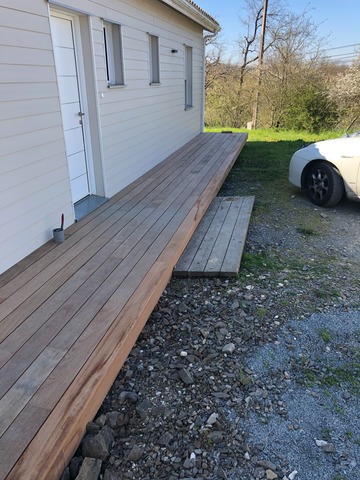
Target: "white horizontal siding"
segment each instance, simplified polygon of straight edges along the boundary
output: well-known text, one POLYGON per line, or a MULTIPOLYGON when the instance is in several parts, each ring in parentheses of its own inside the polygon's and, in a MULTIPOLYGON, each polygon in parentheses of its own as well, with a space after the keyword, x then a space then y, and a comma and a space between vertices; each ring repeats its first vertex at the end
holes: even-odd
MULTIPOLYGON (((40 116, 36 116, 36 122, 32 122, 34 115, 30 117, 24 116, 18 118, 10 119, 6 121, 0 121, 0 129, 3 138, 0 141, 8 145, 12 143, 5 138, 8 137, 16 137, 11 140, 16 143, 19 139, 19 135, 24 135, 31 134, 33 138, 31 142, 32 144, 35 140, 36 146, 39 141, 38 134, 47 138, 53 137, 52 133, 45 131, 50 128, 54 128, 55 135, 59 135, 59 131, 58 126, 61 121, 61 117, 60 112, 46 112, 40 116)), ((30 145, 29 139, 25 137, 25 141, 21 141, 28 149, 30 145)), ((12 148, 9 149, 12 153, 12 148)))
POLYGON ((99 90, 104 94, 100 102, 100 107, 104 154, 105 171, 108 195, 112 195, 171 153, 201 131, 203 49, 202 30, 192 22, 168 8, 163 8, 161 14, 158 8, 160 4, 156 1, 135 1, 130 5, 126 2, 118 2, 119 12, 108 12, 107 19, 120 22, 122 26, 126 88, 117 89, 106 89, 102 38, 100 34, 101 22, 93 22, 94 36, 100 43, 95 47, 99 90), (194 67, 193 88, 194 108, 184 111, 184 45, 193 46, 193 63, 194 67), (159 36, 160 64, 160 86, 149 86, 149 60, 147 32, 159 36), (171 53, 172 48, 179 52, 171 53), (141 21, 137 20, 140 14, 141 21))
POLYGON ((56 78, 54 68, 47 65, 43 66, 37 66, 36 71, 33 67, 33 65, 24 65, 2 64, 0 67, 0 78, 3 83, 12 83, 19 82, 19 78, 23 81, 20 83, 38 83, 40 78, 47 83, 51 82, 56 83, 56 78))
MULTIPOLYGON (((5 207, 13 205, 18 212, 22 212, 22 204, 30 195, 33 209, 40 206, 45 193, 49 199, 60 193, 58 189, 51 190, 65 178, 67 173, 63 166, 54 166, 53 170, 50 171, 46 170, 39 172, 36 164, 28 167, 23 173, 25 175, 26 171, 30 171, 30 178, 31 182, 25 177, 23 177, 23 182, 18 184, 19 193, 15 195, 12 188, 2 190, 0 193, 0 200, 1 208, 5 210, 2 215, 2 219, 9 223, 13 218, 10 213, 11 209, 5 207), (35 171, 38 171, 38 176, 34 176, 35 171)), ((17 172, 12 172, 4 177, 12 180, 12 177, 17 177, 17 182, 19 182, 17 172)), ((52 157, 53 160, 59 159, 60 161, 61 157, 52 157)))
POLYGON ((43 114, 47 114, 49 112, 59 111, 60 108, 58 98, 48 98, 21 100, 13 101, 9 101, 4 104, 4 108, 0 109, 0 121, 8 119, 29 117, 34 116, 39 116, 43 114))
POLYGON ((59 225, 61 212, 65 214, 68 223, 73 223, 73 217, 63 135, 57 84, 49 25, 47 3, 39 1, 1 0, 0 15, 0 210, 1 231, 0 244, 0 272, 5 270, 48 240, 52 237, 52 229, 59 225))
POLYGON ((15 184, 21 183, 26 180, 26 175, 23 170, 29 166, 31 166, 35 163, 44 159, 48 159, 63 153, 64 147, 63 137, 57 141, 53 141, 50 143, 51 147, 51 152, 49 149, 49 144, 45 143, 41 143, 41 144, 29 149, 27 153, 28 155, 29 163, 24 162, 24 154, 21 150, 2 158, 0 162, 0 175, 2 176, 9 172, 18 170, 18 180, 15 184), (30 163, 30 159, 34 159, 34 161, 30 163))
MULTIPOLYGON (((202 28, 158 0, 61 0, 64 6, 89 15, 95 79, 96 109, 99 115, 99 138, 106 196, 111 196, 173 152, 201 131, 203 49, 202 28), (102 18, 121 24, 126 87, 107 89, 102 25, 102 18), (184 53, 185 45, 193 46, 193 90, 194 108, 184 111, 184 53), (160 85, 149 85, 149 49, 148 32, 159 37, 160 57, 160 85)), ((72 223, 73 216, 57 83, 51 39, 48 4, 43 0, 0 0, 0 132, 0 208, 1 230, 7 232, 0 240, 1 257, 0 272, 4 270, 49 239, 53 228, 58 226, 61 213, 65 213, 66 225, 72 223)))

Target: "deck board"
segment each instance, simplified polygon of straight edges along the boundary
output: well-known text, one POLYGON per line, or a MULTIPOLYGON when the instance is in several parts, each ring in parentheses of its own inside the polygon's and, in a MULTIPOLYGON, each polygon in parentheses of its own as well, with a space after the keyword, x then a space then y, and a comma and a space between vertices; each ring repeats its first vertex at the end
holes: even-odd
MULTIPOLYGON (((179 168, 170 176, 166 178, 167 182, 165 186, 158 182, 157 188, 152 188, 144 198, 144 192, 140 191, 135 201, 133 196, 128 204, 132 207, 125 212, 121 209, 112 212, 111 220, 106 217, 103 223, 98 226, 98 215, 91 231, 87 227, 83 233, 85 237, 81 244, 72 242, 73 238, 68 238, 68 250, 64 250, 66 243, 59 245, 65 253, 53 260, 53 264, 44 267, 43 271, 36 274, 30 285, 22 287, 11 296, 13 308, 17 306, 14 302, 20 303, 25 302, 22 309, 16 311, 13 309, 13 314, 7 318, 6 323, 2 328, 0 335, 9 335, 9 329, 13 329, 24 320, 24 316, 29 314, 30 302, 34 310, 39 307, 46 293, 44 289, 51 289, 60 288, 64 281, 71 277, 79 268, 81 260, 85 263, 91 255, 93 250, 104 246, 110 239, 112 243, 105 246, 108 250, 115 242, 115 247, 126 238, 126 232, 133 233, 136 222, 144 226, 145 215, 150 213, 164 200, 170 198, 170 194, 176 193, 176 187, 181 191, 187 184, 189 180, 188 175, 190 170, 195 168, 198 162, 202 161, 204 154, 208 152, 212 145, 211 140, 206 149, 195 159, 193 164, 179 172, 179 168), (99 237, 99 244, 91 244, 89 240, 94 239, 93 232, 96 231, 96 241, 99 237), (29 292, 35 293, 28 302, 29 292), (70 255, 65 256, 69 249, 72 250, 70 255), (131 225, 124 225, 132 220, 131 225), (121 232, 122 238, 116 237, 121 232), (40 288, 35 294, 36 286, 40 288), (66 266, 66 270, 59 269, 66 266), (74 258, 74 252, 78 254, 74 258), (53 271, 57 272, 54 277, 53 271), (75 251, 76 244, 78 247, 75 251)), ((0 319, 6 315, 11 306, 4 302, 0 315, 0 319)), ((95 266, 100 261, 96 259, 95 266)), ((109 255, 105 253, 107 259, 109 255)), ((85 275, 89 275, 88 270, 85 275)))
POLYGON ((65 242, 55 246, 48 244, 0 277, 0 297, 2 301, 0 313, 0 425, 3 434, 0 439, 0 480, 57 480, 73 454, 84 433, 86 424, 96 413, 171 276, 175 265, 246 141, 246 135, 201 134, 82 220, 67 229, 65 242))
POLYGON ((178 276, 209 276, 214 275, 233 276, 238 274, 252 209, 255 197, 248 197, 216 197, 213 201, 175 267, 174 274, 178 276))

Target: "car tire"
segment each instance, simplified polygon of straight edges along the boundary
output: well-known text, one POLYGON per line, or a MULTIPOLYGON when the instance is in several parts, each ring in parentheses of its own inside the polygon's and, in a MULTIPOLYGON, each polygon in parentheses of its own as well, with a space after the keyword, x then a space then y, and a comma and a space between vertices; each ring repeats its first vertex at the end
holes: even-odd
POLYGON ((334 166, 326 162, 316 162, 310 166, 309 170, 306 177, 306 189, 311 202, 319 206, 329 207, 337 204, 341 199, 344 193, 344 184, 342 178, 334 166))

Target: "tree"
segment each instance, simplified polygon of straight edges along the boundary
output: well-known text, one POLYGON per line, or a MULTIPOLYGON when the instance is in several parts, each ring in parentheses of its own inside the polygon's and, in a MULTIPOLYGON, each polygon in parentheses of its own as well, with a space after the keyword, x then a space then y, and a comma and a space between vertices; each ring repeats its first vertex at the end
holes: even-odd
POLYGON ((223 48, 221 42, 221 38, 219 34, 207 37, 206 42, 205 69, 205 92, 213 85, 215 81, 219 76, 223 75, 223 71, 221 57, 222 59, 223 48))
POLYGON ((341 121, 339 126, 349 129, 356 127, 360 128, 360 53, 351 66, 346 70, 337 74, 335 78, 329 80, 329 93, 330 97, 337 105, 341 114, 341 121))
MULTIPOLYGON (((264 46, 264 61, 262 69, 259 122, 262 127, 296 127, 318 129, 323 125, 332 125, 335 117, 333 102, 327 95, 326 76, 329 69, 321 48, 326 44, 326 38, 319 37, 317 27, 312 21, 306 11, 300 14, 296 14, 288 10, 282 0, 273 0, 268 2, 267 25, 264 46)), ((224 126, 244 127, 251 118, 258 84, 258 71, 256 67, 259 53, 259 43, 264 0, 246 0, 246 14, 242 24, 244 33, 238 42, 239 58, 226 64, 222 61, 220 48, 217 58, 213 56, 207 67, 211 74, 207 83, 206 100, 206 123, 224 126)))
MULTIPOLYGON (((263 92, 265 96, 267 105, 271 107, 271 112, 269 116, 269 107, 262 115, 263 121, 270 118, 270 126, 281 125, 288 108, 293 106, 294 98, 299 99, 303 93, 307 97, 325 100, 323 89, 316 95, 316 87, 322 84, 316 80, 322 74, 318 66, 324 63, 322 48, 327 39, 318 36, 317 27, 305 12, 297 14, 282 9, 281 24, 275 23, 270 24, 268 34, 272 40, 267 52, 265 74, 263 80, 263 92)), ((303 106, 308 105, 304 99, 303 106)), ((302 105, 298 101, 297 106, 302 105)), ((269 120, 265 123, 269 125, 269 120)))

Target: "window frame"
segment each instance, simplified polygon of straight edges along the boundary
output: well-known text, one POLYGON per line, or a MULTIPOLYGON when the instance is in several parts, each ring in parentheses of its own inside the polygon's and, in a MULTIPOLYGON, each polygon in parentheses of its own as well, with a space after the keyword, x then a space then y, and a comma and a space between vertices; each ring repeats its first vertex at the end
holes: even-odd
POLYGON ((184 45, 184 72, 185 106, 185 110, 189 109, 193 107, 193 47, 188 45, 184 45))
POLYGON ((149 85, 160 85, 160 61, 159 40, 159 36, 149 33, 148 32, 149 44, 149 56, 150 76, 150 80, 149 85))
POLYGON ((105 56, 107 84, 108 88, 115 87, 121 87, 126 86, 125 81, 124 59, 123 50, 122 25, 108 20, 103 19, 103 35, 105 56))

